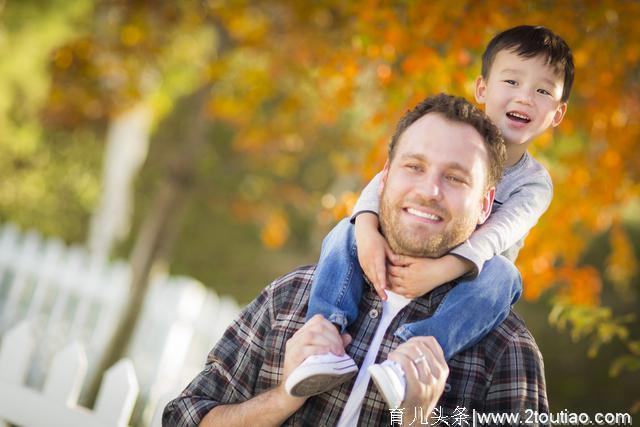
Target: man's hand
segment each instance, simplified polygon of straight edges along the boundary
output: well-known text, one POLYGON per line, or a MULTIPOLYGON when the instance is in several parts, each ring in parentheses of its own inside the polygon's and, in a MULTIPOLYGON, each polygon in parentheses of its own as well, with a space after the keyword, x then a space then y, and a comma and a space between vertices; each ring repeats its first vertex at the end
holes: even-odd
POLYGON ((200 426, 225 426, 223 427, 254 425, 274 426, 280 425, 303 405, 307 398, 293 397, 286 393, 284 383, 290 374, 303 360, 312 355, 330 352, 340 355, 344 354, 345 347, 351 342, 351 338, 348 334, 340 335, 336 327, 320 315, 316 315, 298 330, 286 343, 283 370, 283 381, 276 387, 240 403, 215 406, 203 419, 200 426))
POLYGON ((385 238, 379 233, 378 228, 379 224, 377 215, 367 212, 357 215, 355 223, 355 235, 358 255, 358 259, 363 271, 372 283, 377 293, 382 300, 386 300, 387 296, 385 290, 387 287, 387 271, 386 267, 387 257, 393 254, 385 238))
POLYGON ((349 334, 340 335, 337 328, 330 322, 322 316, 317 314, 308 321, 298 330, 293 335, 286 343, 283 370, 283 380, 281 384, 282 386, 292 371, 304 361, 308 356, 323 354, 330 352, 340 356, 345 354, 345 349, 350 343, 352 339, 349 334))
POLYGON ((473 263, 453 255, 446 255, 440 258, 420 258, 391 254, 389 257, 390 263, 388 270, 388 277, 389 289, 399 294, 412 299, 428 293, 437 287, 453 280, 465 274, 473 268, 473 263))
POLYGON ((414 337, 399 346, 396 350, 389 354, 388 359, 398 362, 402 367, 405 374, 406 384, 405 400, 401 403, 403 407, 410 411, 413 408, 421 407, 430 415, 443 392, 446 381, 449 374, 449 368, 445 361, 442 349, 434 337, 414 337))
POLYGON ((286 342, 283 367, 283 378, 281 382, 274 390, 277 396, 277 400, 292 413, 304 404, 307 398, 301 398, 290 396, 285 390, 284 385, 286 380, 293 370, 297 367, 309 356, 331 352, 337 355, 341 355, 345 354, 345 348, 349 345, 352 340, 351 336, 347 334, 340 335, 336 327, 326 319, 319 314, 314 316, 295 332, 291 338, 286 342))

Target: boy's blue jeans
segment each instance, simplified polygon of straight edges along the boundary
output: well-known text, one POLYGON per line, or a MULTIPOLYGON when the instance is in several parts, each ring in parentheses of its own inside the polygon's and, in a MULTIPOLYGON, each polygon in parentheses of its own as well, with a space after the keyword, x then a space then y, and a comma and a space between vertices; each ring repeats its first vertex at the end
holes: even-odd
MULTIPOLYGON (((442 347, 446 359, 475 344, 507 317, 511 307, 520 297, 522 290, 521 274, 510 261, 501 256, 496 256, 484 264, 481 274, 473 280, 460 281, 447 294, 431 317, 412 323, 400 326, 393 334, 405 341, 414 336, 434 336, 442 347)), ((346 327, 356 320, 364 285, 364 277, 357 256, 354 227, 348 218, 341 221, 324 239, 319 262, 314 276, 306 320, 319 313, 339 327, 342 333, 346 332, 346 327)))

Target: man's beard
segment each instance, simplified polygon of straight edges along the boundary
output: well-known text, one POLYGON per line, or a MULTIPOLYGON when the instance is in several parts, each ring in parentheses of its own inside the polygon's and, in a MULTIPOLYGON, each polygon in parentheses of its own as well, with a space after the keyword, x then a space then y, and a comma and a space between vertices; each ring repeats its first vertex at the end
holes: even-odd
POLYGON ((439 213, 442 218, 451 218, 451 221, 445 229, 438 233, 417 233, 408 227, 402 225, 399 217, 402 211, 402 206, 394 206, 392 201, 387 196, 385 188, 381 197, 380 206, 380 221, 382 229, 391 249, 397 254, 418 257, 440 258, 452 249, 465 241, 476 228, 477 215, 470 215, 466 217, 452 218, 447 210, 434 202, 423 201, 413 205, 427 207, 439 213))

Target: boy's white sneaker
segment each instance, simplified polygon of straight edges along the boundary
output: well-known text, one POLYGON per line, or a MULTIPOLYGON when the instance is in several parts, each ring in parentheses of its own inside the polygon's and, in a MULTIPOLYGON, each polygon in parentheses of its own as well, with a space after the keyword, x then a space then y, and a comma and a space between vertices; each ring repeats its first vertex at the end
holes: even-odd
POLYGON ((400 364, 391 360, 387 360, 380 364, 374 364, 368 367, 368 371, 381 394, 391 409, 399 408, 405 397, 406 382, 404 372, 400 364))
POLYGON ((322 393, 336 387, 352 378, 358 372, 358 367, 349 355, 338 356, 332 353, 311 356, 306 359, 290 374, 285 383, 285 389, 289 395, 296 397, 306 397, 322 393))

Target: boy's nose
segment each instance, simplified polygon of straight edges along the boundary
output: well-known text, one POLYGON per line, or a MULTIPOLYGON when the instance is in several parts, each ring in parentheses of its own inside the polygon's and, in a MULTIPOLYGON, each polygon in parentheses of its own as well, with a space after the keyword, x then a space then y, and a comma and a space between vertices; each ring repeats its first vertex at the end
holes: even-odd
POLYGON ((518 93, 516 100, 516 101, 523 104, 528 105, 532 105, 533 103, 532 98, 533 100, 531 93, 528 91, 523 90, 518 93))

